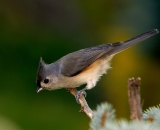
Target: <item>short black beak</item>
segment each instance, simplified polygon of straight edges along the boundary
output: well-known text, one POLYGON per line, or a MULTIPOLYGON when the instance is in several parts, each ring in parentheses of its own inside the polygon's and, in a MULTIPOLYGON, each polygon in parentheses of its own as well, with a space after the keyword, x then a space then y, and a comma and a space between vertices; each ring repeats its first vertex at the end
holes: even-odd
POLYGON ((38 87, 36 92, 38 93, 44 89, 42 87, 38 87))

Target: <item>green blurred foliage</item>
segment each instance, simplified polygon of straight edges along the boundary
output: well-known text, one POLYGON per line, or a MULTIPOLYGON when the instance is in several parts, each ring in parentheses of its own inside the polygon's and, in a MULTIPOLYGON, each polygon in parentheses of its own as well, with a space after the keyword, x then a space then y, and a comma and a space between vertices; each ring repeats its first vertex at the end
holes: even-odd
MULTIPOLYGON (((160 20, 159 16, 160 8, 160 2, 157 0, 141 0, 143 1, 133 0, 128 1, 126 0, 115 0, 85 1, 71 0, 67 1, 49 0, 27 0, 29 1, 17 0, 12 1, 8 0, 4 1, 0 0, 0 62, 1 60, 0 69, 1 74, 0 77, 0 119, 9 123, 4 123, 7 130, 11 130, 18 129, 27 130, 44 129, 48 130, 57 129, 67 129, 74 130, 89 129, 89 119, 83 114, 78 113, 80 106, 76 103, 74 98, 63 89, 55 91, 44 91, 37 95, 35 92, 37 87, 35 83, 38 64, 41 56, 47 63, 51 63, 66 54, 73 51, 83 48, 93 46, 100 44, 126 40, 131 37, 152 29, 160 27, 160 20), (8 127, 14 125, 12 128, 8 127)), ((160 50, 159 35, 157 35, 140 44, 119 54, 113 59, 112 66, 113 68, 108 71, 108 75, 103 76, 102 78, 95 88, 86 92, 88 93, 87 100, 90 106, 94 109, 96 105, 103 101, 107 101, 113 104, 117 112, 118 117, 124 117, 129 118, 129 110, 127 94, 127 78, 140 76, 142 79, 141 92, 144 109, 145 107, 156 105, 160 103, 160 97, 159 93, 160 89, 160 50)))

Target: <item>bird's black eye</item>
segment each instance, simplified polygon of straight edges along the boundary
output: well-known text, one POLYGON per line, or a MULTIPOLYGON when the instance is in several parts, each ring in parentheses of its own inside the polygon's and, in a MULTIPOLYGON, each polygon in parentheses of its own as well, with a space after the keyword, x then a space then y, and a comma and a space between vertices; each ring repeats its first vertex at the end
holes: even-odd
POLYGON ((49 81, 49 79, 45 79, 44 82, 46 85, 49 81))

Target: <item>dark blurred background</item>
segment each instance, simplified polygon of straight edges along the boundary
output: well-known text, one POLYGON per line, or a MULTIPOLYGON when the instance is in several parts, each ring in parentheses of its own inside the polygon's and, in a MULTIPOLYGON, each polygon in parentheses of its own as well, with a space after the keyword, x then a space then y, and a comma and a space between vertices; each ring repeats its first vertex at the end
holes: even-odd
MULTIPOLYGON (((155 28, 160 29, 160 0, 111 0, 88 1, 82 0, 34 0, 8 0, 2 1, 0 1, 0 87, 0 130, 36 130, 40 129, 51 130, 55 129, 82 130, 88 129, 90 120, 86 115, 78 112, 80 107, 76 102, 73 96, 67 93, 65 89, 61 89, 56 91, 46 91, 36 94, 36 75, 40 57, 42 57, 46 63, 50 63, 58 59, 67 53, 84 48, 101 44, 127 40, 132 37, 155 28)), ((160 35, 159 34, 117 55, 112 61, 112 69, 109 70, 107 75, 103 76, 95 88, 87 92, 87 100, 91 108, 95 109, 97 104, 107 101, 113 104, 118 118, 125 118, 129 119, 129 109, 127 93, 127 78, 140 76, 142 80, 141 83, 141 96, 143 103, 143 109, 160 104, 160 35)))

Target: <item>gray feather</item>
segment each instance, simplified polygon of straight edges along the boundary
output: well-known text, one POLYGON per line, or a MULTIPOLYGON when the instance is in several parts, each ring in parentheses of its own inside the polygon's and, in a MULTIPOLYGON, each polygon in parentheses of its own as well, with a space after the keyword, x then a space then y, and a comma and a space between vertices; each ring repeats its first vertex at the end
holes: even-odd
POLYGON ((59 61, 62 66, 61 70, 61 74, 63 74, 65 76, 71 77, 76 75, 80 73, 83 70, 90 65, 99 58, 104 55, 111 50, 116 46, 118 46, 122 44, 119 42, 111 44, 105 44, 97 46, 84 49, 71 53, 61 58, 59 61))
POLYGON ((130 39, 124 42, 123 43, 121 46, 117 46, 109 52, 108 51, 107 56, 114 55, 132 46, 144 40, 148 39, 148 38, 153 36, 158 33, 160 32, 156 29, 152 29, 154 30, 149 31, 137 36, 130 39))
POLYGON ((158 30, 156 29, 150 31, 137 36, 133 38, 122 43, 123 42, 118 42, 110 44, 105 44, 97 46, 84 49, 71 53, 61 58, 58 62, 62 62, 59 64, 63 65, 61 67, 61 73, 62 75, 70 77, 75 76, 78 74, 90 65, 99 58, 105 55, 107 57, 111 56, 112 55, 116 54, 142 41, 158 33, 158 30))

